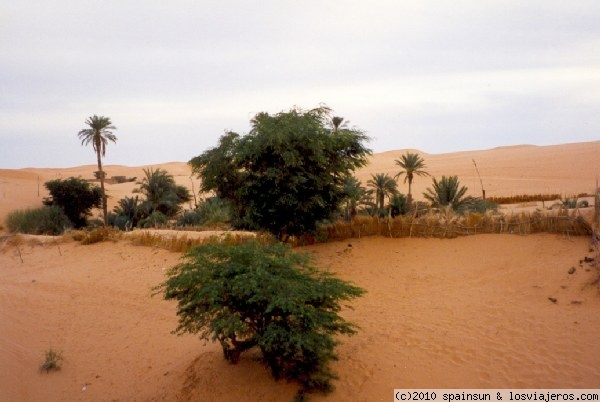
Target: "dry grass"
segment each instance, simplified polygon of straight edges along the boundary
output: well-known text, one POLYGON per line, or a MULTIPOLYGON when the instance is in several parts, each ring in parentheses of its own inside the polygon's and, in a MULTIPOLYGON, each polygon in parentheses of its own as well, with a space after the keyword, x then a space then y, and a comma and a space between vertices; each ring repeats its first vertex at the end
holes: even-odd
POLYGON ((244 235, 228 233, 216 234, 208 236, 194 236, 190 237, 186 233, 174 235, 161 234, 160 232, 154 233, 147 231, 141 231, 127 234, 127 239, 134 245, 159 248, 175 252, 185 252, 192 247, 212 243, 239 244, 247 241, 252 238, 257 239, 262 243, 269 243, 275 241, 272 236, 265 234, 259 234, 255 235, 247 234, 244 235))
POLYGON ((117 241, 121 237, 122 233, 117 229, 110 227, 100 227, 89 232, 83 232, 82 237, 79 233, 75 236, 78 238, 81 238, 81 244, 88 245, 96 243, 110 240, 111 241, 117 241))
POLYGON ((551 213, 545 213, 539 212, 504 215, 493 213, 472 213, 465 216, 460 216, 449 211, 445 212, 431 212, 420 217, 402 216, 394 218, 359 217, 348 223, 340 221, 320 228, 316 238, 330 240, 340 240, 374 235, 390 237, 430 237, 447 238, 484 233, 495 233, 526 234, 542 232, 561 233, 567 235, 591 235, 591 226, 574 210, 570 212, 564 209, 551 213))

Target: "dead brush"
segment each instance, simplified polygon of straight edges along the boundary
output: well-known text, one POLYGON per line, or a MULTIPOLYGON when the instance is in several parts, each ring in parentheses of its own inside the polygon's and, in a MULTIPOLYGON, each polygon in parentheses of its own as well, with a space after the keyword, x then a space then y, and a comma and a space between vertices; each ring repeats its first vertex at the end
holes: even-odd
POLYGON ((81 241, 81 244, 86 245, 107 241, 117 241, 121 236, 121 232, 117 229, 109 227, 100 227, 89 232, 86 232, 81 241))
POLYGON ((45 351, 45 358, 39 369, 40 372, 44 372, 48 373, 51 371, 56 371, 60 370, 62 365, 63 360, 62 352, 51 348, 45 351))

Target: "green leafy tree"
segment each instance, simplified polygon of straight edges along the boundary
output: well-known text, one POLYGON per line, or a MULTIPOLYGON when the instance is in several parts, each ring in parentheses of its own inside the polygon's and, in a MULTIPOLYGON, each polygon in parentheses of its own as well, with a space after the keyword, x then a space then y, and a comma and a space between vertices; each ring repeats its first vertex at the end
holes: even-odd
POLYGON ((102 199, 102 205, 104 224, 108 225, 107 199, 104 182, 106 175, 102 167, 102 157, 104 157, 106 152, 106 146, 109 140, 116 144, 117 138, 110 130, 116 130, 116 127, 112 125, 110 118, 102 116, 92 115, 85 122, 90 128, 80 130, 78 135, 82 142, 82 145, 92 145, 97 157, 98 171, 94 173, 100 180, 102 199))
POLYGON ((144 169, 144 176, 139 184, 139 186, 135 191, 145 195, 144 205, 146 209, 145 216, 148 216, 155 212, 159 212, 167 217, 171 217, 177 214, 181 210, 181 205, 191 200, 191 196, 188 189, 185 186, 177 185, 173 177, 165 170, 160 168, 155 170, 151 168, 149 169, 144 169))
POLYGON ((375 190, 376 196, 376 201, 377 207, 381 213, 385 210, 384 206, 386 197, 390 197, 398 192, 397 187, 397 183, 389 174, 379 173, 377 174, 372 174, 370 179, 367 181, 367 185, 371 187, 375 190))
POLYGON ((72 177, 64 180, 58 179, 49 181, 44 184, 50 193, 50 197, 44 199, 43 203, 48 206, 54 205, 62 208, 65 214, 77 229, 87 225, 87 217, 91 215, 91 208, 98 208, 102 206, 102 190, 96 186, 92 186, 86 181, 79 178, 72 177))
POLYGON ((318 221, 331 217, 345 197, 344 184, 347 177, 357 168, 365 165, 370 151, 362 144, 368 139, 361 131, 339 127, 335 129, 331 124, 330 109, 321 107, 307 111, 296 109, 274 115, 259 113, 251 120, 252 130, 243 137, 230 132, 222 136, 218 146, 189 161, 193 169, 202 178, 202 191, 214 191, 217 196, 231 202, 236 226, 254 229, 266 229, 280 238, 314 231, 318 221))
POLYGON ((408 194, 407 201, 410 206, 412 203, 412 185, 415 175, 420 176, 427 176, 430 174, 424 170, 426 166, 423 158, 415 153, 407 152, 403 155, 401 155, 400 159, 394 161, 402 170, 394 177, 397 178, 404 175, 404 183, 408 182, 408 194))
POLYGON ((432 187, 428 188, 423 195, 435 208, 446 207, 458 212, 462 212, 471 205, 473 204, 474 198, 466 196, 465 195, 468 190, 466 186, 461 186, 457 176, 443 176, 439 182, 434 176, 432 187))
POLYGON ((219 342, 228 361, 237 363, 242 352, 258 347, 274 378, 297 379, 303 386, 303 391, 320 390, 329 391, 335 375, 329 370, 328 363, 337 358, 334 349, 338 343, 335 334, 355 334, 356 327, 338 315, 342 302, 360 296, 365 290, 333 277, 311 266, 309 254, 293 252, 288 245, 281 243, 266 245, 252 240, 238 245, 218 243, 204 245, 190 250, 182 263, 167 271, 167 280, 154 289, 168 299, 178 300, 177 313, 180 322, 175 332, 179 334, 187 333, 200 334, 201 338, 219 342))

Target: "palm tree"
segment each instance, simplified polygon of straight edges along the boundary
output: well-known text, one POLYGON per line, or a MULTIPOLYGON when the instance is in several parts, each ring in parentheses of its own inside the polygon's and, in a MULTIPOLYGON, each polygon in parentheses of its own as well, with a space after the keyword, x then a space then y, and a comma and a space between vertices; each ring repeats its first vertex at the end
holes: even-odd
POLYGON ((348 121, 344 122, 344 117, 334 116, 331 120, 331 121, 333 128, 333 132, 335 133, 339 131, 339 129, 343 129, 347 128, 348 124, 348 121))
POLYGON ((423 159, 417 153, 406 152, 406 154, 402 155, 400 159, 396 160, 395 159, 395 163, 403 169, 393 178, 397 178, 404 174, 405 174, 404 183, 408 182, 408 194, 407 196, 409 207, 412 203, 412 195, 411 188, 413 180, 415 175, 422 176, 427 176, 430 174, 424 170, 426 166, 423 159))
POLYGON ((433 178, 433 188, 429 187, 423 195, 427 200, 431 202, 433 207, 448 207, 459 212, 463 211, 474 199, 471 197, 466 197, 464 196, 468 189, 464 186, 461 186, 457 176, 442 176, 441 180, 437 182, 436 178, 433 178))
POLYGON ((377 206, 380 211, 384 210, 385 197, 390 196, 397 193, 397 183, 389 174, 379 173, 377 174, 371 174, 372 178, 367 181, 367 185, 371 187, 375 190, 376 194, 376 200, 377 206))
POLYGON ((344 192, 346 194, 345 199, 346 204, 345 209, 345 217, 347 221, 350 221, 352 217, 356 215, 357 211, 357 207, 368 191, 362 186, 360 181, 356 177, 352 176, 348 176, 345 180, 343 184, 344 192))
POLYGON ((104 184, 105 174, 102 168, 102 163, 101 158, 105 155, 107 142, 110 141, 116 144, 117 137, 113 134, 111 130, 116 130, 116 127, 112 125, 110 118, 102 116, 92 115, 94 116, 88 118, 85 122, 90 128, 79 131, 78 136, 82 141, 82 145, 87 145, 92 144, 97 156, 98 170, 98 175, 100 179, 102 198, 102 203, 104 222, 105 227, 108 223, 107 212, 107 198, 104 184))
POLYGON ((135 189, 134 192, 141 193, 146 197, 145 203, 148 209, 148 215, 157 211, 169 217, 175 215, 181 209, 180 205, 191 200, 191 196, 185 186, 177 185, 173 176, 169 174, 166 170, 159 168, 155 170, 151 168, 149 169, 143 169, 145 176, 139 183, 140 187, 135 189))

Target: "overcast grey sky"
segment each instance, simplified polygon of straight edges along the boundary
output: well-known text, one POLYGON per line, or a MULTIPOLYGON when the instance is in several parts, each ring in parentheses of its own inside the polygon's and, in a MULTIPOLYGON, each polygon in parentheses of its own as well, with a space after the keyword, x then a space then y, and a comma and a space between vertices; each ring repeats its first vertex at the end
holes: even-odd
POLYGON ((373 138, 369 146, 376 152, 410 147, 433 153, 521 144, 539 145, 600 140, 600 0, 501 0, 285 1, 172 0, 168 1, 0 0, 0 168, 39 167, 64 167, 95 163, 92 149, 81 147, 77 134, 87 117, 95 114, 109 116, 117 127, 118 143, 109 145, 104 163, 134 165, 188 160, 215 145, 226 128, 246 134, 251 116, 262 111, 274 113, 296 106, 311 108, 324 103, 373 138))

